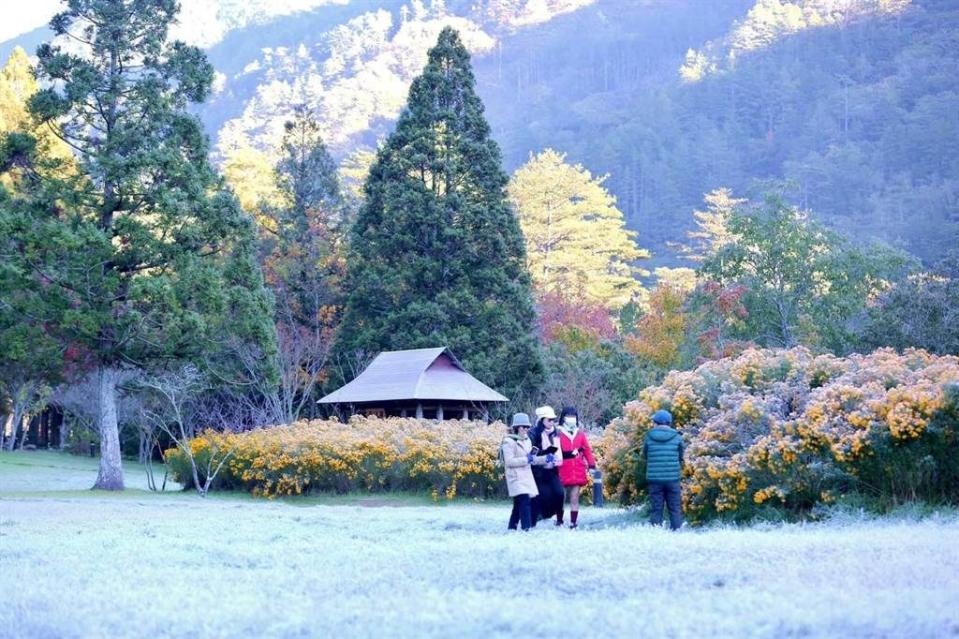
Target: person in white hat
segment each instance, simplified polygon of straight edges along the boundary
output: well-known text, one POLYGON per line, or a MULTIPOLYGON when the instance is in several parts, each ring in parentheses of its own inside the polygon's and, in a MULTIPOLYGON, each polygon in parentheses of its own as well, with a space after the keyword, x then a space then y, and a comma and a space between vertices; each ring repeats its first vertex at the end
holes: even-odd
POLYGON ((563 525, 563 507, 565 496, 565 491, 559 478, 558 469, 563 460, 560 445, 559 435, 556 425, 556 414, 551 406, 540 406, 535 412, 537 423, 530 433, 533 448, 544 457, 545 464, 533 466, 532 470, 539 495, 532 499, 532 519, 534 527, 539 519, 547 519, 556 514, 556 525, 563 525))

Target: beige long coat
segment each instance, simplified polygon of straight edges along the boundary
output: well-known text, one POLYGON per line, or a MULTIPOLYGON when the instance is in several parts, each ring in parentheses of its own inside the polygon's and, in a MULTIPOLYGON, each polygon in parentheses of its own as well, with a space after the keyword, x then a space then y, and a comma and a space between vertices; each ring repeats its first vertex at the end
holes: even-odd
MULTIPOLYGON (((538 492, 527 456, 531 451, 532 444, 529 439, 525 437, 518 439, 508 436, 503 439, 501 446, 509 497, 513 497, 526 493, 532 497, 538 496, 538 492)), ((545 456, 534 457, 534 464, 542 465, 545 461, 545 456)))

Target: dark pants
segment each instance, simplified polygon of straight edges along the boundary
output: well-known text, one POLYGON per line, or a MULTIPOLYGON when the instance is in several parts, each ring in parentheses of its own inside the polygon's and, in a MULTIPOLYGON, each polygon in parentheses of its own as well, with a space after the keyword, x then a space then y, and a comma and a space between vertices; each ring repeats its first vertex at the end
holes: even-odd
POLYGON ((534 525, 538 520, 549 518, 562 512, 565 499, 565 490, 555 469, 542 469, 538 473, 534 469, 534 475, 539 495, 532 499, 532 520, 534 525))
POLYGON ((511 514, 509 520, 508 529, 513 530, 517 529, 517 523, 520 523, 523 530, 528 530, 531 525, 531 517, 530 496, 527 494, 521 494, 513 497, 513 505, 511 514))
POLYGON ((680 482, 648 482, 648 489, 650 501, 650 524, 659 526, 663 520, 663 512, 664 500, 669 513, 671 530, 677 530, 681 527, 683 518, 682 514, 680 482))

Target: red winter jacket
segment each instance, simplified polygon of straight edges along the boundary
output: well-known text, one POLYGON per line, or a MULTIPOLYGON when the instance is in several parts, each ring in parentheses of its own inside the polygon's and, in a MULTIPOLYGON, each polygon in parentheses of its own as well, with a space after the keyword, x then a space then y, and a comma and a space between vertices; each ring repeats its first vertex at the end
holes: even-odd
POLYGON ((585 486, 587 482, 587 468, 595 468, 596 464, 585 432, 577 429, 573 434, 559 427, 560 439, 560 446, 563 456, 563 464, 558 468, 560 481, 565 486, 585 486))

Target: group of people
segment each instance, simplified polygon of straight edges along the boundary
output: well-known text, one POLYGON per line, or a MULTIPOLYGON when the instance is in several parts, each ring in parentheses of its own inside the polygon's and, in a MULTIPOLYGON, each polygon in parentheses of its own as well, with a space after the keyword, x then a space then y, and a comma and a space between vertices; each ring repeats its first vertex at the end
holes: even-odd
MULTIPOLYGON (((505 471, 508 493, 514 501, 507 528, 515 531, 519 525, 524 531, 536 526, 537 522, 554 518, 555 526, 563 526, 567 498, 570 505, 569 528, 574 529, 578 527, 579 499, 582 488, 588 484, 588 471, 596 472, 596 463, 585 431, 581 428, 576 407, 563 407, 558 420, 552 406, 543 406, 535 410, 536 424, 532 425, 526 412, 513 414, 508 433, 501 443, 501 456, 505 471)), ((678 530, 682 525, 680 476, 683 462, 684 446, 681 435, 672 427, 672 416, 668 411, 658 410, 652 416, 653 427, 646 435, 642 452, 646 462, 646 477, 650 503, 650 523, 657 526, 662 524, 664 502, 668 510, 671 529, 678 530)))
POLYGON ((558 419, 551 406, 543 406, 535 410, 536 424, 532 425, 526 412, 513 414, 509 432, 502 442, 502 454, 509 496, 513 497, 513 507, 509 521, 509 529, 516 529, 518 525, 525 531, 536 526, 537 522, 554 518, 555 526, 564 526, 565 504, 568 498, 570 506, 569 527, 574 530, 578 524, 580 490, 589 483, 587 473, 597 467, 586 433, 581 427, 576 408, 571 406, 563 408, 558 419))

